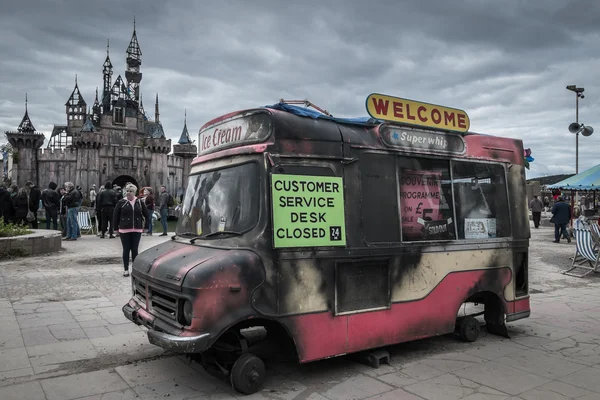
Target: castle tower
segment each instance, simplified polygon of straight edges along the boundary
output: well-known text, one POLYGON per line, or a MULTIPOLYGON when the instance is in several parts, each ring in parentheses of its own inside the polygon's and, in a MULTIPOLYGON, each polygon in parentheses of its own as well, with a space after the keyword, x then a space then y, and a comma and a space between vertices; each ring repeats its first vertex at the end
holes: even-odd
POLYGON ((13 161, 12 180, 20 187, 24 185, 26 181, 30 179, 39 186, 40 185, 39 178, 38 151, 44 143, 45 137, 42 133, 36 132, 34 127, 28 114, 27 99, 26 94, 25 109, 25 113, 20 124, 15 132, 5 132, 7 138, 12 147, 17 152, 13 156, 13 161))
POLYGON ((102 114, 109 114, 111 109, 111 97, 110 95, 111 91, 113 68, 109 55, 109 40, 107 43, 107 55, 105 61, 103 65, 103 83, 102 106, 102 114))
POLYGON ((80 92, 78 87, 77 78, 76 74, 75 81, 75 86, 67 102, 65 103, 67 119, 67 125, 69 128, 76 127, 80 127, 84 124, 86 116, 87 109, 87 105, 80 92))
POLYGON ((184 126, 180 137, 177 143, 173 147, 173 154, 185 158, 194 158, 197 154, 197 147, 190 138, 187 126, 187 113, 185 109, 184 120, 184 126))
POLYGON ((190 138, 187 126, 187 113, 185 109, 184 114, 184 126, 180 137, 177 144, 173 145, 173 154, 184 159, 183 165, 182 178, 182 182, 187 182, 191 168, 191 159, 197 156, 197 147, 190 138))
POLYGON ((125 75, 127 82, 127 89, 128 97, 138 103, 140 99, 140 83, 142 79, 142 74, 140 71, 140 67, 142 63, 142 55, 137 38, 135 26, 135 17, 134 19, 134 28, 132 36, 126 52, 127 56, 126 61, 126 66, 127 66, 125 75))
POLYGON ((98 125, 100 122, 101 108, 98 97, 98 88, 96 88, 96 94, 94 103, 92 109, 92 120, 94 124, 98 125))

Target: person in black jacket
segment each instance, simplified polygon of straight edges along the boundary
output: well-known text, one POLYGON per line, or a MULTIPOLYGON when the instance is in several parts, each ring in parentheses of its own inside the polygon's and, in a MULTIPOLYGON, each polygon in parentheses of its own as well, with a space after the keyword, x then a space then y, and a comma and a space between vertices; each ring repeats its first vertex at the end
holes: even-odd
POLYGON ((109 238, 114 238, 114 226, 112 221, 115 205, 117 201, 115 193, 110 182, 106 182, 103 191, 99 193, 96 199, 96 203, 97 213, 101 215, 100 224, 101 238, 104 238, 109 224, 109 238))
POLYGON ((65 182, 65 188, 67 192, 64 200, 67 207, 67 237, 64 241, 72 241, 77 240, 79 232, 79 226, 77 220, 77 218, 81 196, 80 192, 77 190, 72 182, 65 182))
POLYGON ((26 226, 28 221, 27 222, 28 206, 28 193, 25 187, 19 189, 17 194, 12 197, 12 203, 15 210, 13 224, 26 226))
POLYGON ((558 198, 558 200, 553 207, 551 211, 553 215, 551 222, 553 222, 555 226, 555 238, 554 243, 559 243, 561 235, 570 243, 571 239, 567 230, 567 224, 570 222, 572 214, 570 205, 565 202, 562 196, 558 198))
POLYGON ((37 210, 38 212, 41 196, 41 192, 39 188, 32 181, 28 181, 25 183, 25 187, 28 192, 29 196, 29 210, 33 212, 34 218, 31 222, 31 227, 36 230, 38 227, 37 210))
POLYGON ((0 215, 3 219, 4 224, 8 225, 12 216, 13 212, 13 207, 11 199, 11 194, 3 183, 0 187, 0 215))
POLYGON ((56 190, 57 184, 53 182, 50 182, 47 188, 42 191, 41 196, 42 204, 45 210, 46 216, 46 229, 49 230, 50 228, 50 223, 52 220, 53 229, 58 231, 58 216, 60 205, 60 195, 56 190))
POLYGON ((147 208, 144 201, 136 198, 137 188, 134 184, 129 184, 125 186, 126 196, 117 202, 114 210, 113 221, 114 227, 119 233, 123 249, 123 257, 124 269, 123 276, 129 276, 129 254, 131 253, 132 263, 138 255, 139 244, 144 227, 145 219, 148 215, 147 208))

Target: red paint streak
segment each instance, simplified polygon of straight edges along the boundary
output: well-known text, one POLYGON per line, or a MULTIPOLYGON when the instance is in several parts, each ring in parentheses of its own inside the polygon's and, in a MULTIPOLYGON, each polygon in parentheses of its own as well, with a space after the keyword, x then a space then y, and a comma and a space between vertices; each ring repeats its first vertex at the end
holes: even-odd
POLYGON ((180 281, 173 281, 170 283, 178 286, 182 285, 184 276, 193 268, 204 260, 198 257, 198 251, 197 247, 184 245, 181 248, 172 250, 162 254, 156 258, 152 265, 148 275, 154 278, 161 278, 157 276, 157 270, 163 265, 168 265, 170 261, 176 261, 180 263, 183 257, 189 256, 189 262, 182 264, 178 271, 172 275, 179 277, 180 281))
POLYGON ((192 166, 216 159, 238 155, 243 154, 253 154, 262 153, 266 151, 267 147, 273 143, 271 138, 268 142, 259 144, 248 145, 236 147, 196 157, 192 162, 192 166))
POLYGON ((335 317, 332 313, 328 312, 288 317, 289 324, 292 328, 301 363, 376 347, 415 340, 422 338, 449 333, 454 330, 457 313, 460 307, 469 296, 480 291, 491 291, 499 295, 504 303, 503 289, 511 281, 511 269, 505 268, 498 271, 499 275, 490 281, 485 279, 490 270, 479 270, 450 273, 427 297, 417 301, 392 304, 391 309, 335 317))
POLYGON ((525 298, 514 301, 508 303, 507 314, 519 313, 520 312, 525 311, 529 311, 530 309, 530 298, 528 297, 526 298, 525 298))
POLYGON ((510 162, 519 165, 524 165, 522 142, 519 140, 505 138, 492 136, 478 135, 468 135, 464 137, 467 149, 467 157, 473 157, 498 160, 510 162))
POLYGON ((197 290, 193 304, 194 316, 189 330, 198 332, 207 331, 214 327, 218 320, 249 303, 249 293, 247 285, 240 281, 240 268, 236 265, 230 265, 208 277, 205 285, 197 290), (240 292, 231 292, 229 286, 240 286, 240 292))

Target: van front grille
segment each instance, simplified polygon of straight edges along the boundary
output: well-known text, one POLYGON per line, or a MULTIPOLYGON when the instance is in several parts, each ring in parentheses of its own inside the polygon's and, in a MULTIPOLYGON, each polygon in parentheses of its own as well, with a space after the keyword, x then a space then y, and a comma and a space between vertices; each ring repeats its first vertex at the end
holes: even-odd
POLYGON ((177 308, 178 300, 174 297, 161 291, 156 289, 157 288, 150 287, 150 299, 151 309, 167 317, 172 320, 177 320, 177 308))

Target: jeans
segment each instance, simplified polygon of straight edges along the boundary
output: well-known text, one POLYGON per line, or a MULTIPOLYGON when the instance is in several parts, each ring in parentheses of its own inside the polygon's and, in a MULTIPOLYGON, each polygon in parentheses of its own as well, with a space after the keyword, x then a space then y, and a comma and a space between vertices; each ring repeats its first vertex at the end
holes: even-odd
POLYGON ((53 208, 47 208, 49 207, 45 208, 46 216, 46 229, 49 230, 50 228, 50 223, 52 219, 52 222, 53 230, 58 230, 58 210, 53 208))
POLYGON ((152 234, 153 228, 153 214, 154 210, 149 208, 148 207, 147 226, 148 224, 147 232, 148 234, 152 234))
POLYGON ((162 208, 161 210, 160 208, 161 222, 163 229, 163 233, 167 234, 167 224, 168 212, 168 208, 162 208))
POLYGON ((532 212, 532 215, 535 228, 538 228, 540 224, 541 216, 541 212, 532 212))
POLYGON ((60 220, 62 235, 65 236, 66 236, 67 230, 67 217, 66 213, 65 215, 60 214, 60 220))
POLYGON ((79 227, 77 222, 78 208, 77 207, 67 209, 67 238, 77 239, 79 232, 79 227))
POLYGON ((563 223, 565 224, 555 224, 555 241, 560 241, 560 237, 562 233, 562 235, 565 239, 569 240, 570 239, 569 235, 567 231, 567 223, 563 223))
POLYGON ((107 229, 107 225, 110 224, 109 232, 109 236, 114 234, 113 222, 112 218, 114 213, 114 207, 103 207, 101 210, 102 217, 101 220, 101 225, 100 229, 103 235, 106 233, 107 229))
POLYGON ((123 249, 123 256, 124 270, 128 272, 129 266, 129 255, 131 252, 132 263, 138 255, 138 250, 141 236, 141 232, 130 232, 128 233, 120 233, 119 237, 120 237, 123 249))

